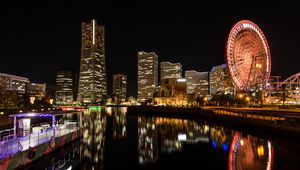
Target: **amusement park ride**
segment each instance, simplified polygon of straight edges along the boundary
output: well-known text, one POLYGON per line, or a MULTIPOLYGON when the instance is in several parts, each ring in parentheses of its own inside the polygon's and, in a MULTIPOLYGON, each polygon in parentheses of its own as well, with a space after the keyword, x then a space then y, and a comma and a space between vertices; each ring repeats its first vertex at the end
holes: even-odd
POLYGON ((226 57, 228 66, 233 82, 235 86, 238 91, 248 91, 260 85, 264 88, 269 79, 271 70, 271 57, 269 47, 265 37, 263 33, 257 25, 250 21, 246 20, 242 20, 233 26, 228 38, 226 52, 226 57))
POLYGON ((277 82, 271 82, 270 76, 271 70, 271 56, 268 43, 261 29, 254 23, 248 20, 242 20, 235 24, 231 30, 226 45, 226 59, 230 74, 237 93, 242 94, 256 92, 260 91, 261 102, 266 102, 265 104, 281 103, 287 102, 290 104, 300 104, 300 72, 288 78, 282 82, 279 82, 277 77, 277 82))

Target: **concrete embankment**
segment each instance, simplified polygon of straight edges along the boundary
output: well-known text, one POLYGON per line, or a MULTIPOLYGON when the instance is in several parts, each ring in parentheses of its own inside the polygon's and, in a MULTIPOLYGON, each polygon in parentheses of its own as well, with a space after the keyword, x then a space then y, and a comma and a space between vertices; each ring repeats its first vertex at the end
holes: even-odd
POLYGON ((186 108, 164 107, 146 107, 140 106, 142 107, 128 107, 128 115, 145 116, 168 117, 184 118, 188 119, 199 120, 206 120, 210 122, 214 122, 219 124, 228 126, 237 129, 241 129, 258 133, 265 134, 277 137, 288 138, 292 140, 300 140, 300 126, 294 125, 290 126, 286 120, 279 121, 281 120, 271 121, 273 120, 264 120, 256 119, 245 117, 241 117, 226 115, 215 114, 213 110, 206 110, 199 108, 186 108))

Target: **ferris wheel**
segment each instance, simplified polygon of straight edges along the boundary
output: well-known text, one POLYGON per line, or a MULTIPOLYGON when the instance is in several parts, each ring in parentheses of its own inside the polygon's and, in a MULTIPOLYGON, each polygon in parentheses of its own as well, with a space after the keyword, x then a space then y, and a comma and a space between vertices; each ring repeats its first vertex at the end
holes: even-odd
POLYGON ((271 65, 271 57, 269 47, 266 39, 263 33, 257 25, 250 21, 246 20, 242 20, 234 25, 230 32, 227 42, 226 51, 226 58, 228 67, 234 84, 237 89, 243 91, 251 89, 253 87, 257 87, 261 84, 264 88, 270 77, 271 65))

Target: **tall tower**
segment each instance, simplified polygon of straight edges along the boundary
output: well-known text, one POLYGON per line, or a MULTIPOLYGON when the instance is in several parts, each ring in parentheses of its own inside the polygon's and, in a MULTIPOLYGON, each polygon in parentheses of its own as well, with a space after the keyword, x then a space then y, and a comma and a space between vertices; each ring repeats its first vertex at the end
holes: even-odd
POLYGON ((156 91, 158 78, 158 56, 153 52, 146 53, 146 52, 142 51, 138 52, 138 100, 143 101, 153 98, 153 93, 156 91))
POLYGON ((82 103, 86 103, 97 102, 101 101, 102 97, 107 95, 106 69, 105 62, 105 40, 104 38, 105 34, 104 30, 104 26, 97 25, 97 23, 94 19, 87 23, 82 22, 82 37, 81 54, 80 69, 78 91, 78 96, 77 100, 82 103))

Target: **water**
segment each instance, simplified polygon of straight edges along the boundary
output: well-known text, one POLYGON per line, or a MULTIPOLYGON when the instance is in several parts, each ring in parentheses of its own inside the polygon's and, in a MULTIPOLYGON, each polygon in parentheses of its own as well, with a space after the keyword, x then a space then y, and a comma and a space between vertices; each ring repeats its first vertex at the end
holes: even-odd
POLYGON ((293 170, 300 169, 300 146, 295 140, 295 142, 270 136, 267 134, 256 133, 249 130, 234 129, 205 120, 193 120, 173 118, 134 116, 127 116, 127 108, 106 108, 90 111, 85 111, 83 119, 84 130, 82 139, 42 159, 25 169, 72 169, 103 169, 107 170, 114 169, 206 169, 253 170, 274 169, 279 170, 284 169, 293 170))

